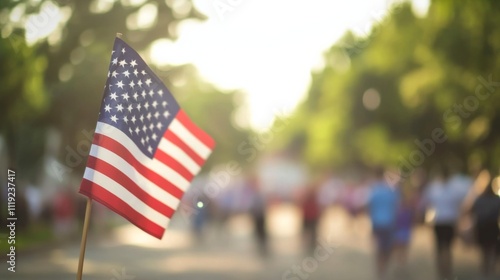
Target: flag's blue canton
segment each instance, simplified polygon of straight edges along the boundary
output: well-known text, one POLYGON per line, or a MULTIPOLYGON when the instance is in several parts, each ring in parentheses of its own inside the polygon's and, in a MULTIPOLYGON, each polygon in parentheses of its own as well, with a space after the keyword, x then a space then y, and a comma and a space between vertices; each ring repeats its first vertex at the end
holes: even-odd
POLYGON ((99 121, 115 126, 131 138, 140 150, 146 155, 152 158, 165 131, 179 110, 179 106, 169 91, 135 51, 120 39, 116 38, 113 51, 99 117, 99 121))

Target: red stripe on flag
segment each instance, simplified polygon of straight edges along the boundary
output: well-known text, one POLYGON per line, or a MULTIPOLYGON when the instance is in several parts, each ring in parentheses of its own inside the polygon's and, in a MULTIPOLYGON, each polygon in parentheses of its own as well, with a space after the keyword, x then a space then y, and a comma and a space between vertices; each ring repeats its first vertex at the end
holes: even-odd
POLYGON ((208 147, 208 148, 213 149, 215 145, 215 143, 213 139, 206 133, 193 123, 182 109, 181 108, 176 116, 176 117, 191 133, 208 147))
POLYGON ((202 158, 194 151, 189 146, 170 130, 167 130, 164 136, 164 138, 171 142, 182 150, 194 161, 200 166, 202 166, 205 161, 203 158, 202 158))
POLYGON ((158 225, 145 217, 116 196, 99 185, 92 182, 86 179, 83 179, 79 192, 80 193, 89 197, 90 198, 95 200, 106 206, 126 219, 144 231, 159 239, 164 235, 165 228, 158 225))
POLYGON ((184 192, 180 189, 164 178, 148 168, 143 165, 123 146, 118 142, 113 139, 102 134, 96 133, 94 140, 94 144, 105 148, 111 151, 122 158, 135 168, 140 174, 147 178, 152 182, 163 189, 171 194, 175 197, 179 199, 181 198, 184 192))
POLYGON ((176 160, 166 153, 159 149, 157 149, 157 151, 155 155, 156 160, 157 159, 174 170, 188 181, 191 181, 194 176, 192 173, 176 160))
POLYGON ((142 189, 133 181, 125 174, 110 164, 100 159, 96 158, 92 156, 89 156, 87 166, 105 175, 110 178, 117 183, 125 188, 135 196, 149 206, 169 218, 171 218, 174 212, 174 210, 146 192, 142 189))

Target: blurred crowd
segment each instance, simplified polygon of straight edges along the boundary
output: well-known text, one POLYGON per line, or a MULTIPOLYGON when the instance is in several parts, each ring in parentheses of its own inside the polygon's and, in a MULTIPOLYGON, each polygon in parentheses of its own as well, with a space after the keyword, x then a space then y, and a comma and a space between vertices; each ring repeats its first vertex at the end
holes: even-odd
POLYGON ((416 170, 407 178, 400 177, 397 172, 377 168, 354 173, 326 172, 311 177, 300 162, 280 157, 271 157, 256 169, 235 178, 213 198, 200 190, 212 179, 208 176, 199 177, 192 188, 186 195, 183 203, 193 203, 193 229, 200 238, 204 226, 210 218, 225 219, 233 214, 248 213, 253 219, 255 235, 260 253, 266 257, 269 253, 266 208, 279 203, 293 203, 302 213, 302 228, 304 244, 307 253, 312 253, 318 242, 318 230, 319 222, 327 209, 333 206, 342 208, 352 217, 363 215, 369 217, 372 230, 376 268, 379 279, 385 279, 390 261, 397 259, 398 265, 405 267, 413 232, 416 225, 428 225, 433 228, 434 236, 436 266, 439 279, 453 279, 452 246, 455 240, 461 240, 464 244, 478 247, 482 255, 480 271, 486 277, 494 277, 497 264, 497 256, 500 252, 499 230, 500 204, 499 188, 495 173, 486 171, 470 175, 446 166, 439 166, 428 172, 420 169, 416 170))
MULTIPOLYGON (((371 224, 375 257, 374 262, 379 279, 385 279, 390 263, 405 268, 415 227, 421 225, 431 226, 434 234, 435 254, 436 264, 439 279, 453 279, 453 243, 457 240, 469 246, 476 246, 481 254, 481 265, 478 269, 486 278, 495 276, 495 270, 500 264, 497 257, 500 252, 499 228, 500 206, 500 181, 497 173, 485 170, 471 174, 445 166, 440 166, 428 171, 417 169, 406 178, 399 176, 397 171, 377 168, 353 172, 328 171, 312 174, 301 161, 282 155, 274 155, 265 158, 251 171, 218 169, 197 177, 184 196, 177 212, 188 218, 193 232, 198 241, 203 241, 205 228, 212 223, 218 227, 233 216, 243 214, 251 217, 258 253, 265 257, 271 255, 268 211, 272 206, 284 204, 293 205, 300 214, 304 252, 311 255, 321 242, 319 230, 321 220, 325 218, 325 212, 333 207, 339 207, 353 220, 359 217, 367 217, 371 224)), ((17 212, 21 227, 25 227, 33 221, 49 226, 58 240, 79 236, 85 209, 85 201, 69 187, 47 195, 38 188, 27 184, 18 195, 17 212)), ((95 204, 91 222, 99 224, 98 228, 105 228, 104 224, 110 222, 101 204, 95 204)))

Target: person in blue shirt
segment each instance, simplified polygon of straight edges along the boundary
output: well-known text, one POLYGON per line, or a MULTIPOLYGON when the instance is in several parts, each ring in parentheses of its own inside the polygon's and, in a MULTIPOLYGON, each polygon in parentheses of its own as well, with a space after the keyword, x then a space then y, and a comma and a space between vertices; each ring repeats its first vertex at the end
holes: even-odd
POLYGON ((376 260, 377 272, 380 279, 384 278, 386 273, 390 257, 394 243, 394 234, 397 212, 400 201, 400 196, 396 188, 388 184, 384 179, 384 170, 380 168, 376 172, 377 180, 372 186, 371 193, 368 202, 368 209, 374 237, 376 242, 376 260))

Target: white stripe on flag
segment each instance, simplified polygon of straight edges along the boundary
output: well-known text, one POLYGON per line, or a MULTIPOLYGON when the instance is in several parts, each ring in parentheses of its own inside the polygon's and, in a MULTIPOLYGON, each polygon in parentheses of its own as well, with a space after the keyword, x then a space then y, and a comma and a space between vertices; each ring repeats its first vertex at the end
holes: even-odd
POLYGON ((160 142, 158 148, 164 152, 169 155, 186 168, 191 174, 195 175, 200 170, 200 166, 188 155, 180 148, 165 138, 163 138, 160 142))
POLYGON ((169 218, 163 215, 150 207, 135 196, 122 186, 113 180, 102 173, 91 168, 87 167, 84 174, 83 178, 84 178, 97 184, 111 193, 127 204, 147 219, 153 222, 162 227, 168 223, 169 218))
POLYGON ((96 133, 104 135, 118 142, 122 145, 140 162, 147 168, 150 169, 179 188, 180 190, 185 191, 190 184, 190 182, 188 181, 174 170, 155 158, 151 159, 142 153, 136 145, 128 136, 118 129, 112 126, 102 122, 98 122, 96 128, 96 133))
POLYGON ((169 127, 170 130, 177 135, 179 139, 180 139, 184 142, 196 152, 201 158, 205 159, 211 154, 211 149, 208 147, 189 131, 181 122, 176 119, 174 119, 171 123, 169 127))
POLYGON ((122 158, 111 151, 105 148, 100 146, 92 145, 91 149, 89 154, 94 157, 106 162, 121 171, 137 185, 147 193, 151 196, 157 199, 162 203, 168 206, 172 209, 175 210, 179 204, 179 200, 166 191, 150 181, 141 174, 132 166, 126 161, 122 158))

